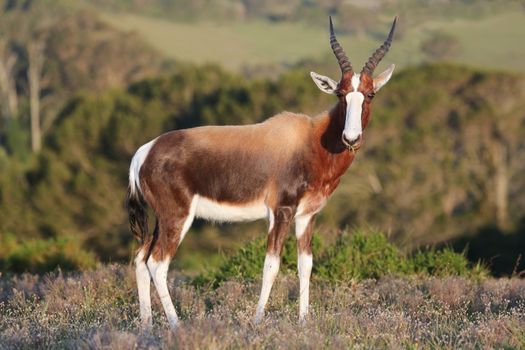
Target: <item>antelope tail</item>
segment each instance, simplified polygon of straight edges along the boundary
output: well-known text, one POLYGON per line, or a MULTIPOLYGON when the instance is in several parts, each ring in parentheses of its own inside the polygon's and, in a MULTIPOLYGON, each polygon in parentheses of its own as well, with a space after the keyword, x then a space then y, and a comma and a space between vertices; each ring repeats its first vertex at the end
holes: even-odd
POLYGON ((128 212, 130 228, 132 233, 139 242, 143 244, 148 234, 148 221, 147 204, 142 195, 139 191, 133 191, 131 187, 135 184, 130 184, 128 187, 126 199, 126 207, 128 212))

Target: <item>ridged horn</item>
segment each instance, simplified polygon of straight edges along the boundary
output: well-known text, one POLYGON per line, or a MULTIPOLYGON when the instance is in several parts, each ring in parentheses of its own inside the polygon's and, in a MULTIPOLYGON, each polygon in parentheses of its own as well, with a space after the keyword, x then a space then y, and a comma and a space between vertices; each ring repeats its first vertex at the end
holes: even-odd
POLYGON ((391 29, 387 38, 383 44, 379 47, 369 59, 363 68, 362 73, 372 76, 375 69, 381 60, 387 53, 391 45, 396 25, 397 19, 397 15, 393 22, 391 29))
POLYGON ((336 56, 339 65, 343 74, 350 71, 350 72, 354 71, 349 60, 341 45, 338 42, 335 35, 332 22, 331 16, 329 17, 330 29, 330 44, 335 56, 336 56))

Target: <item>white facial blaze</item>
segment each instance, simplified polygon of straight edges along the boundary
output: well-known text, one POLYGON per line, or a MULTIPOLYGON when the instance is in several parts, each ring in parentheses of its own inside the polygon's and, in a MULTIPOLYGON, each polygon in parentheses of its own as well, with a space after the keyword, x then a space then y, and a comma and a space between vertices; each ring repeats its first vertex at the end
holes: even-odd
POLYGON ((362 131, 362 121, 361 123, 362 106, 364 99, 364 95, 357 90, 359 86, 360 82, 360 74, 354 74, 351 81, 351 84, 353 88, 353 91, 347 94, 345 98, 347 103, 346 114, 345 126, 343 132, 346 139, 350 141, 354 141, 361 135, 362 131))

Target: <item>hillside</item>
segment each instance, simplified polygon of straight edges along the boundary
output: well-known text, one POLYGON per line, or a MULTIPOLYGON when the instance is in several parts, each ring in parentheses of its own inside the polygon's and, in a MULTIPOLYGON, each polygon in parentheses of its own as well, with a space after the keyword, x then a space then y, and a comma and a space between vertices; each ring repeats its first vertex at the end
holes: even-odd
POLYGON ((27 1, 0 1, 0 102, 2 118, 0 120, 0 147, 22 159, 28 160, 30 139, 29 124, 33 105, 37 111, 41 133, 45 135, 53 126, 58 113, 72 96, 81 91, 104 92, 111 88, 123 88, 135 81, 159 74, 163 69, 164 58, 140 39, 137 35, 130 33, 123 33, 101 21, 96 13, 78 9, 69 2, 59 0, 27 1))
MULTIPOLYGON (((372 122, 365 134, 366 144, 320 217, 319 225, 331 228, 350 226, 373 226, 390 233, 392 238, 407 247, 442 242, 489 227, 496 227, 505 232, 519 231, 525 208, 524 183, 525 93, 523 76, 505 73, 482 71, 451 65, 429 65, 396 73, 391 82, 376 98, 372 122)), ((34 168, 30 172, 17 171, 16 163, 6 158, 0 159, 6 172, 1 175, 0 218, 1 232, 12 232, 21 237, 55 237, 70 236, 105 259, 128 258, 130 241, 123 204, 129 160, 137 147, 166 130, 206 124, 243 124, 262 120, 283 109, 305 112, 314 115, 335 102, 331 97, 319 92, 304 70, 291 71, 275 81, 247 80, 212 66, 194 67, 179 66, 173 75, 134 84, 126 91, 114 91, 98 96, 84 94, 72 99, 61 113, 34 168)), ((264 231, 264 222, 252 224, 214 226, 198 223, 187 237, 181 250, 182 259, 189 250, 194 263, 200 254, 208 256, 219 248, 228 250, 264 231)))
MULTIPOLYGON (((523 77, 501 73, 474 71, 466 68, 441 65, 406 70, 399 74, 381 94, 379 106, 375 106, 375 115, 367 135, 367 148, 355 165, 352 182, 345 183, 344 191, 358 203, 366 203, 368 211, 354 209, 355 216, 348 217, 351 221, 376 223, 381 222, 395 234, 404 235, 409 243, 429 243, 451 238, 461 232, 473 232, 478 227, 492 224, 508 229, 516 226, 522 218, 524 210, 524 199, 521 195, 524 184, 522 176, 524 169, 523 143, 525 114, 523 77)), ((343 205, 341 201, 330 205, 343 205)))
POLYGON ((133 82, 158 73, 160 66, 164 59, 136 35, 131 33, 124 33, 103 22, 96 11, 88 11, 61 0, 25 1, 11 0, 0 0, 0 36, 4 45, 2 54, 15 53, 17 60, 15 76, 18 90, 23 92, 26 88, 21 81, 28 64, 27 45, 32 41, 42 41, 44 60, 42 69, 44 97, 57 92, 65 94, 56 98, 63 100, 81 90, 100 91, 112 87, 124 87, 133 82))
MULTIPOLYGON (((230 14, 222 16, 220 10, 212 11, 207 7, 220 6, 212 2, 204 9, 187 6, 177 7, 175 3, 156 2, 157 11, 153 10, 155 2, 125 6, 112 6, 93 0, 104 21, 117 28, 135 33, 165 55, 176 60, 195 63, 215 63, 239 72, 248 71, 273 76, 282 69, 306 60, 313 60, 332 65, 332 57, 328 51, 327 16, 333 15, 338 37, 354 61, 363 62, 384 37, 394 16, 398 15, 400 19, 395 42, 388 57, 400 67, 407 67, 427 62, 449 62, 505 70, 525 72, 524 46, 519 44, 525 37, 525 28, 521 24, 525 19, 525 12, 517 1, 445 1, 433 2, 411 1, 373 1, 369 7, 349 1, 328 3, 288 2, 287 15, 273 16, 268 12, 280 8, 273 3, 266 8, 258 7, 244 11, 245 15, 230 14)), ((232 1, 219 3, 236 4, 232 1)))

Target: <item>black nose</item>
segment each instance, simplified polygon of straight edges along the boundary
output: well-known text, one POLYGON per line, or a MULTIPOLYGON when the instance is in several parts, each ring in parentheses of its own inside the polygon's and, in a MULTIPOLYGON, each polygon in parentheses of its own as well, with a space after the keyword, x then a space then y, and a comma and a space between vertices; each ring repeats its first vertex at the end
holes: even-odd
POLYGON ((344 133, 343 133, 342 137, 343 143, 344 143, 349 146, 353 146, 359 143, 360 143, 362 137, 360 134, 356 139, 352 140, 353 141, 347 139, 344 133))

